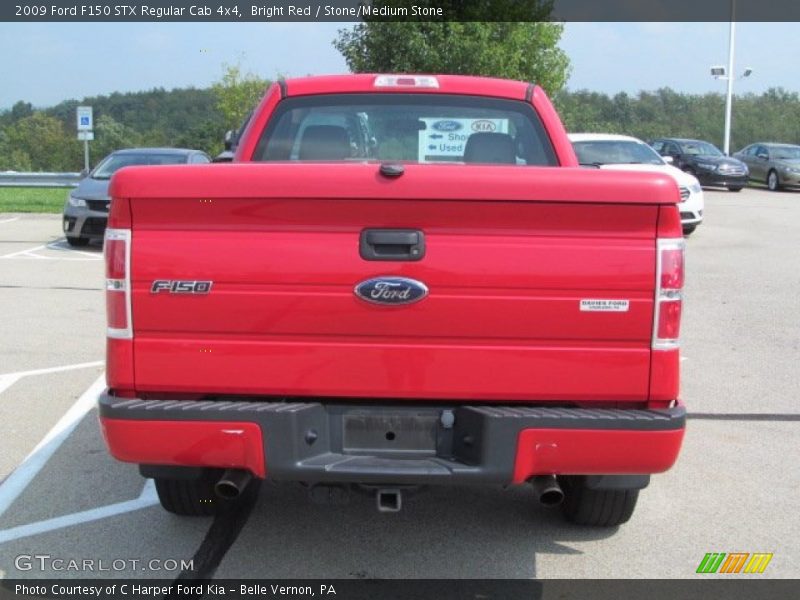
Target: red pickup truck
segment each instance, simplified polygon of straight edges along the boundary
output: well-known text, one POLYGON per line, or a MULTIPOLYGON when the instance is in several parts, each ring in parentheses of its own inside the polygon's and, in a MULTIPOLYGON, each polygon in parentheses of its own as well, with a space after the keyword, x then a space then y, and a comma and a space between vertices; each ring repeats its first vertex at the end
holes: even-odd
POLYGON ((405 490, 429 484, 531 484, 539 502, 562 505, 566 519, 583 524, 612 527, 628 520, 650 475, 672 467, 684 435, 685 409, 678 399, 680 318, 684 250, 676 184, 668 176, 580 168, 558 116, 541 88, 521 82, 464 76, 352 75, 293 79, 272 84, 245 129, 232 164, 124 168, 115 175, 105 248, 107 287, 107 390, 100 399, 100 418, 108 448, 117 459, 138 464, 143 475, 154 478, 163 508, 182 515, 208 515, 233 505, 247 488, 266 478, 306 483, 317 497, 333 498, 355 487, 375 494, 380 511, 399 511, 405 490))

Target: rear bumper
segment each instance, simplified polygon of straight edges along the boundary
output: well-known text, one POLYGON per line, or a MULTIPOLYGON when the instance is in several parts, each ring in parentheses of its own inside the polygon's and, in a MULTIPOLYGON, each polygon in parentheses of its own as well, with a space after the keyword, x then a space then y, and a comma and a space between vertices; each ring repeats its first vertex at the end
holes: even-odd
POLYGON ((247 469, 260 478, 314 482, 340 482, 410 484, 498 484, 521 483, 538 474, 650 474, 665 471, 675 463, 683 438, 686 412, 683 406, 659 410, 595 409, 460 405, 434 407, 342 404, 311 402, 223 401, 177 401, 122 399, 105 394, 100 398, 100 417, 106 442, 115 459, 140 464, 247 469))

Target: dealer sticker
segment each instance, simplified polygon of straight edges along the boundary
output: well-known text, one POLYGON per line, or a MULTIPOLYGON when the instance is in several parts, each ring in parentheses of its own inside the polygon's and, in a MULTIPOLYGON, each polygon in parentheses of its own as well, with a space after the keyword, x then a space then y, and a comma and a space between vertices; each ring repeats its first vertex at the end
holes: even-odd
POLYGON ((629 309, 629 300, 613 299, 580 299, 580 311, 605 312, 627 312, 629 309))

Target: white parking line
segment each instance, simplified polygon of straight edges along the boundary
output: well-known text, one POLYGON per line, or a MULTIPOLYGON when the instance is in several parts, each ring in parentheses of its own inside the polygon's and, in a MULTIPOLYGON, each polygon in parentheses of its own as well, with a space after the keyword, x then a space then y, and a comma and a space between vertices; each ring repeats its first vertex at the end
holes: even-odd
POLYGON ((15 527, 0 531, 0 544, 26 537, 52 531, 63 528, 111 517, 156 505, 158 501, 153 480, 148 479, 140 495, 135 499, 83 511, 15 527))
POLYGON ((20 379, 20 377, 13 375, 0 375, 0 394, 20 379))
POLYGON ((3 224, 13 222, 19 220, 20 217, 13 217, 15 218, 3 219, 5 220, 0 220, 0 224, 3 224))
POLYGON ((0 518, 27 487, 87 413, 95 406, 99 395, 105 387, 105 374, 102 375, 91 385, 62 417, 23 461, 3 482, 0 486, 0 518))
POLYGON ((103 360, 79 363, 67 365, 23 371, 1 374, 0 377, 14 376, 19 377, 47 374, 71 370, 100 366, 104 364, 103 360))
POLYGON ((77 250, 69 246, 66 241, 66 238, 62 238, 46 245, 48 249, 60 251, 67 251, 71 254, 80 254, 88 257, 94 260, 99 260, 103 259, 101 254, 77 250))
POLYGON ((0 374, 0 394, 23 377, 47 374, 73 370, 94 367, 103 365, 105 361, 95 361, 62 366, 8 373, 4 374, 0 374))
POLYGON ((31 255, 27 253, 29 253, 46 248, 46 245, 41 245, 36 247, 23 250, 11 253, 6 255, 0 256, 0 259, 4 259, 15 258, 23 256, 27 256, 33 258, 42 258, 35 255, 31 255))
POLYGON ((100 252, 96 253, 77 250, 68 245, 65 238, 61 238, 46 244, 13 252, 5 255, 0 256, 0 259, 30 259, 49 260, 72 261, 98 261, 103 260, 103 254, 100 252), (51 250, 61 253, 57 256, 47 255, 41 255, 37 253, 43 250, 51 250))

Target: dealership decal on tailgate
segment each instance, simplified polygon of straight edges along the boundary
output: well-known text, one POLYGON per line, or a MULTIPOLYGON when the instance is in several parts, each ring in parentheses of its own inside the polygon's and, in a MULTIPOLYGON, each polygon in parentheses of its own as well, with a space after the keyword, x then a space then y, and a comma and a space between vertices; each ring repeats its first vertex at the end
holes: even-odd
POLYGON ((606 312, 627 312, 629 309, 629 301, 620 299, 582 299, 580 302, 580 311, 606 312))

